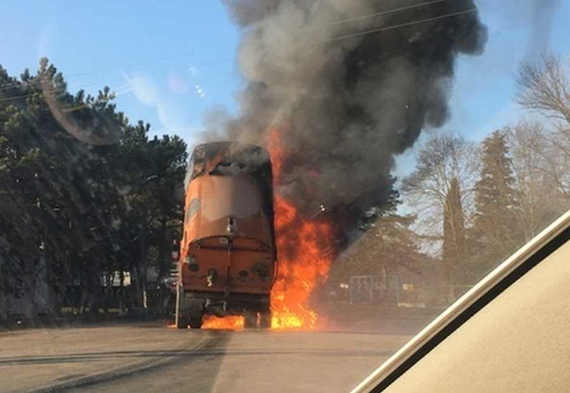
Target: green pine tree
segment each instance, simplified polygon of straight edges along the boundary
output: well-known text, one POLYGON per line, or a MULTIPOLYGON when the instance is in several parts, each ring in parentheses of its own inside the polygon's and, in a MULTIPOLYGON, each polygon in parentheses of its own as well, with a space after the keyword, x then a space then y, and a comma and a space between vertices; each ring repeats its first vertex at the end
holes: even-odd
POLYGON ((148 140, 149 125, 142 122, 132 126, 113 103, 114 94, 106 87, 94 97, 79 90, 74 96, 68 92, 63 75, 43 58, 36 76, 24 71, 19 80, 11 76, 0 66, 0 263, 0 297, 11 293, 14 277, 23 277, 33 289, 31 274, 39 257, 47 259, 50 284, 60 302, 70 305, 65 297, 66 287, 79 278, 83 304, 96 311, 103 299, 100 277, 105 273, 129 270, 143 278, 143 268, 150 259, 148 250, 157 248, 159 256, 156 263, 162 272, 170 261, 167 255, 172 240, 180 238, 182 211, 181 201, 174 197, 177 187, 183 184, 186 159, 186 145, 180 138, 169 136, 148 140))
POLYGON ((451 181, 449 189, 446 195, 444 208, 443 233, 443 261, 446 266, 448 283, 452 285, 459 284, 465 284, 467 280, 467 276, 465 270, 465 225, 464 214, 461 202, 461 192, 458 180, 455 176, 451 181))
POLYGON ((518 205, 516 193, 513 187, 514 181, 508 146, 506 142, 506 134, 502 131, 495 131, 482 142, 483 148, 482 167, 480 179, 475 186, 476 196, 476 211, 472 235, 472 253, 478 265, 478 278, 495 266, 521 245, 521 235, 516 225, 516 212, 518 205))

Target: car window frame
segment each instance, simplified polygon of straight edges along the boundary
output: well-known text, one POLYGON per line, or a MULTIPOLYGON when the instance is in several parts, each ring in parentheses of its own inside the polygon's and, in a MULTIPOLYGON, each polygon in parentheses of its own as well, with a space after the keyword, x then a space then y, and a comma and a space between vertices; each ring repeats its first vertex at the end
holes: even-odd
POLYGON ((448 307, 393 355, 370 374, 358 385, 350 393, 380 392, 385 389, 458 328, 521 277, 567 241, 570 237, 570 209, 485 276, 473 287, 448 307))

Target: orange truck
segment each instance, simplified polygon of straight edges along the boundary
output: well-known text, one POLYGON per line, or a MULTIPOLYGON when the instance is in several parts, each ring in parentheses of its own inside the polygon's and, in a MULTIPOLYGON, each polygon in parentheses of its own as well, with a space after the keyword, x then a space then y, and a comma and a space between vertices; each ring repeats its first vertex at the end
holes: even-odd
POLYGON ((244 315, 244 327, 270 327, 271 318, 269 297, 276 275, 276 254, 273 223, 273 207, 271 163, 267 151, 258 146, 226 142, 216 142, 198 145, 191 155, 185 185, 185 207, 184 228, 178 263, 178 278, 176 286, 176 327, 181 328, 200 328, 205 315, 225 316, 230 315, 244 315))

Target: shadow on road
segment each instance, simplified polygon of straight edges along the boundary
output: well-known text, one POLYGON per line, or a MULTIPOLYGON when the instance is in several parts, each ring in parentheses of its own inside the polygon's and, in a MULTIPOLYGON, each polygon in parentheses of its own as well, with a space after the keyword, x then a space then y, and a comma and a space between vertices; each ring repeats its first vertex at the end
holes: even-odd
POLYGON ((106 360, 142 358, 147 358, 158 359, 162 358, 169 359, 173 361, 181 361, 193 358, 199 357, 269 355, 298 355, 329 356, 339 357, 346 356, 384 356, 391 355, 393 351, 357 350, 305 350, 301 349, 291 350, 273 350, 269 351, 259 350, 227 350, 218 348, 219 342, 214 349, 207 349, 192 351, 130 351, 90 353, 66 355, 26 357, 0 358, 0 366, 34 365, 38 365, 66 363, 77 363, 94 362, 106 360))
MULTIPOLYGON (((206 336, 201 345, 196 349, 172 351, 142 351, 107 353, 101 355, 106 356, 150 357, 159 360, 150 367, 135 369, 130 372, 117 375, 112 374, 105 378, 85 383, 80 386, 72 386, 56 391, 75 392, 167 392, 171 393, 180 392, 211 392, 217 376, 220 365, 226 353, 225 349, 231 337, 231 333, 227 332, 209 331, 200 333, 206 336)), ((101 354, 83 354, 86 358, 97 359, 101 354)))

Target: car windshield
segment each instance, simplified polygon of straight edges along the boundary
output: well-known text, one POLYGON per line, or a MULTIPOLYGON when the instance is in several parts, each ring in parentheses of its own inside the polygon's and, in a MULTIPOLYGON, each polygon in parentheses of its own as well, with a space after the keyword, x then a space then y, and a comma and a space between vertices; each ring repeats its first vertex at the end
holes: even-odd
POLYGON ((0 18, 0 266, 0 391, 141 392, 169 391, 216 392, 348 392, 494 268, 570 208, 570 2, 555 0, 230 0, 200 2, 57 2, 5 2, 0 18))

